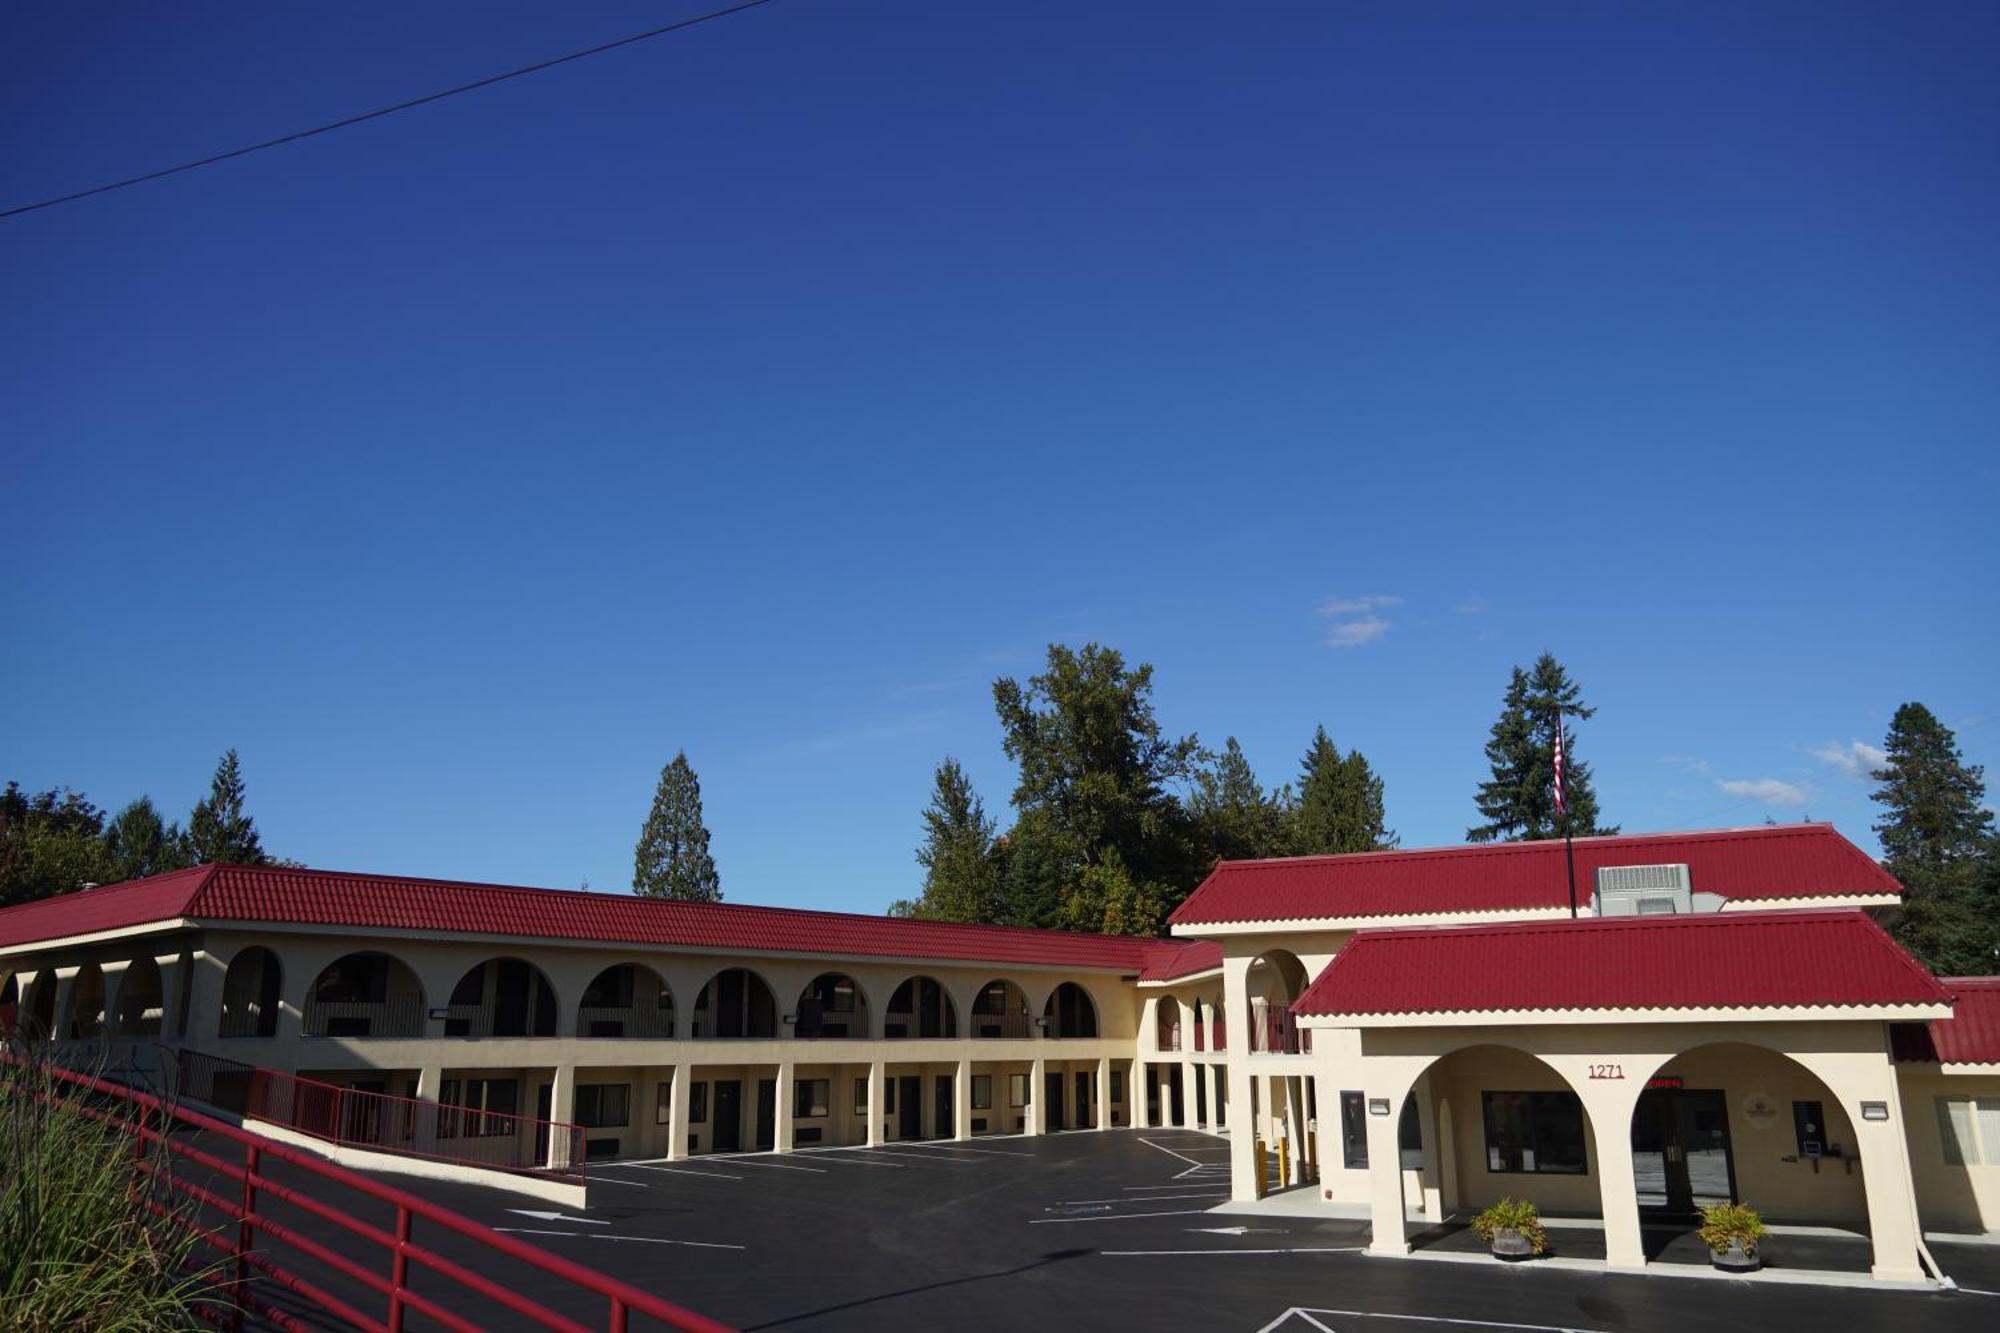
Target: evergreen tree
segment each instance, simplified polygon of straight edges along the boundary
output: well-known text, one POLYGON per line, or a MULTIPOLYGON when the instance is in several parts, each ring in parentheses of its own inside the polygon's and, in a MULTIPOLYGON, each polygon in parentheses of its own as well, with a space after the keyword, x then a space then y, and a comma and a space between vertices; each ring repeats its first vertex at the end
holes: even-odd
POLYGON ((1223 752, 1197 773, 1187 806, 1197 828, 1206 860, 1259 858, 1282 854, 1287 844, 1290 794, 1288 789, 1264 792, 1238 742, 1233 736, 1226 740, 1223 752))
POLYGON ((31 795, 11 780, 0 794, 0 907, 67 893, 116 877, 102 840, 104 813, 79 793, 66 789, 52 789, 31 795))
POLYGON ((1343 756, 1326 731, 1320 725, 1302 762, 1298 799, 1291 813, 1289 849, 1300 855, 1375 851, 1395 847, 1399 839, 1385 825, 1384 784, 1358 749, 1343 756))
POLYGON ((245 786, 236 749, 230 748, 221 759, 214 774, 209 797, 194 807, 186 830, 190 864, 264 865, 269 863, 252 818, 245 811, 245 786))
POLYGON ((1952 733, 1921 703, 1905 703, 1894 714, 1885 743, 1886 763, 1871 775, 1879 785, 1871 798, 1885 808, 1882 820, 1874 826, 1885 852, 1885 866, 1906 888, 1904 903, 1889 921, 1892 933, 1926 964, 1943 975, 1985 975, 1999 970, 2000 920, 1993 912, 1994 837, 1992 813, 1984 808, 1983 768, 1965 763, 1952 733))
POLYGON ((663 769, 652 805, 635 852, 634 892, 638 895, 691 901, 720 902, 722 897, 716 865, 709 851, 710 835, 703 822, 699 781, 683 750, 663 769))
POLYGON ((1150 665, 1129 669, 1117 651, 1091 643, 1079 651, 1051 644, 1045 671, 1024 685, 1008 677, 995 682, 994 695, 1006 752, 1020 767, 1013 800, 1019 816, 1008 841, 1008 913, 1016 922, 1080 927, 1094 915, 1079 902, 1116 899, 1115 881, 1130 885, 1132 900, 1159 906, 1120 913, 1127 919, 1163 915, 1182 898, 1202 874, 1191 822, 1172 786, 1191 780, 1202 753, 1196 737, 1166 737, 1152 710, 1150 665), (1083 873, 1092 867, 1107 867, 1087 894, 1083 888, 1083 873), (1109 868, 1112 850, 1118 852, 1115 875, 1109 868))
MULTIPOLYGON (((1469 841, 1549 839, 1564 835, 1563 817, 1556 812, 1553 784, 1553 728, 1555 717, 1589 719, 1597 710, 1583 705, 1578 688, 1552 654, 1544 652, 1530 672, 1514 667, 1500 714, 1485 748, 1493 777, 1481 783, 1475 799, 1484 823, 1467 830, 1469 841)), ((1601 826, 1589 765, 1575 758, 1575 730, 1566 729, 1564 782, 1571 830, 1576 836, 1617 833, 1616 826, 1601 826)))
POLYGON ((123 881, 186 867, 189 855, 186 838, 177 825, 165 823, 150 798, 142 796, 132 802, 105 826, 103 840, 113 878, 123 881))
POLYGON ((916 851, 916 859, 926 872, 922 897, 915 902, 896 905, 908 909, 891 913, 944 921, 995 922, 1005 917, 1001 860, 995 850, 994 826, 959 762, 949 756, 936 768, 931 803, 922 813, 926 838, 916 851))

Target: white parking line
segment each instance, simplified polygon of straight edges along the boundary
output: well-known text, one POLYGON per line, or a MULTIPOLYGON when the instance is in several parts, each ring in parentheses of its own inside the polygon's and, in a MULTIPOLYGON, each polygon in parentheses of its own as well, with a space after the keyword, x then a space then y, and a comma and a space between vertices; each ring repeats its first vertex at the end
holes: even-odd
POLYGON ((661 1238, 617 1235, 598 1233, 580 1233, 546 1229, 497 1227, 493 1231, 517 1234, 528 1234, 656 1244, 690 1247, 734 1250, 741 1251, 747 1247, 740 1245, 706 1242, 698 1242, 661 1238))
POLYGON ((1103 1204, 1146 1203, 1179 1199, 1214 1198, 1226 1197, 1225 1193, 1218 1191, 1204 1191, 1196 1193, 1185 1193, 1152 1195, 1145 1198, 1132 1200, 1117 1198, 1059 1201, 1056 1206, 1064 1206, 1084 1204, 1103 1204))
POLYGON ((911 1160, 960 1165, 971 1165, 961 1160, 907 1152, 878 1149, 854 1149, 857 1156, 864 1153, 874 1156, 894 1157, 911 1160))
POLYGON ((761 1160, 757 1158, 740 1156, 734 1157, 723 1157, 719 1156, 714 1159, 726 1161, 735 1166, 751 1166, 772 1169, 780 1169, 823 1174, 827 1173, 824 1168, 761 1160))
POLYGON ((929 1149, 944 1152, 956 1152, 1025 1157, 1033 1157, 1037 1154, 1016 1151, 966 1147, 956 1142, 899 1141, 898 1147, 929 1149))
MULTIPOLYGON (((1099 1251, 1101 1255, 1108 1257, 1129 1257, 1227 1255, 1265 1256, 1287 1254, 1359 1253, 1366 1249, 1362 1246, 1345 1247, 1298 1247, 1259 1249, 1232 1249, 1228 1248, 1128 1251, 1099 1251)), ((1289 1312, 1304 1314, 1301 1310, 1289 1312)))
POLYGON ((1108 1214, 1080 1217, 1030 1219, 1029 1225, 1086 1222, 1094 1222, 1166 1216, 1208 1216, 1209 1209, 1152 1212, 1124 1214, 1108 1214))
POLYGON ((729 1180, 742 1180, 744 1177, 716 1172, 700 1171, 660 1166, 647 1163, 605 1163, 607 1167, 615 1166, 661 1173, 702 1177, 729 1180))
POLYGON ((1259 1329, 1256 1333, 1274 1333, 1293 1317, 1299 1317, 1325 1333, 1336 1332, 1313 1315, 1328 1315, 1344 1318, 1394 1320, 1424 1324, 1444 1325, 1480 1329, 1515 1330, 1519 1333, 1598 1333, 1581 1327, 1513 1323, 1481 1319, 1469 1319, 1367 1311, 1293 1307, 1280 1314, 1277 1319, 1259 1329))

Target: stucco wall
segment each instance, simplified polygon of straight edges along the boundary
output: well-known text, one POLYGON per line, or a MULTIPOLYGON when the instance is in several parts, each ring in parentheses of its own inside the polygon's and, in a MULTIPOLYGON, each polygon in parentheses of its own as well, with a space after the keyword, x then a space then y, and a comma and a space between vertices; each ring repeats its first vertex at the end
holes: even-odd
POLYGON ((2000 1074, 1964 1075, 1904 1071, 1900 1084, 1920 1214, 1926 1229, 1972 1232, 2000 1232, 2000 1150, 2000 1143, 1989 1143, 1985 1159, 1980 1164, 1947 1165, 1934 1101, 1943 1096, 2000 1099, 2000 1074))

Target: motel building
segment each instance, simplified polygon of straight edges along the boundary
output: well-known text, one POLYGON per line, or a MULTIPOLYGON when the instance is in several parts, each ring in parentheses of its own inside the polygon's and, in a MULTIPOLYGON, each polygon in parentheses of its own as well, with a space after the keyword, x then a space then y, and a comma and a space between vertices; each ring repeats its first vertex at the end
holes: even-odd
POLYGON ((490 1180, 473 1162, 576 1170, 574 1159, 645 1159, 1173 1125, 1225 1138, 1234 1203, 1370 1220, 1372 1254, 1401 1255, 1425 1228, 1510 1195, 1602 1231, 1607 1267, 1643 1269, 1645 1224, 1735 1198, 1777 1223, 1839 1227, 1869 1237, 1875 1278, 1923 1281, 1925 1232, 2000 1233, 2000 979, 1934 978, 1869 915, 1898 904, 1901 886, 1830 824, 1579 839, 1574 920, 1561 843, 1542 842, 1222 863, 1173 915, 1170 940, 1141 939, 282 868, 202 867, 0 910, 0 1024, 104 1048, 123 1067, 203 1069, 207 1083, 180 1091, 225 1106, 229 1081, 267 1070, 353 1091, 331 1136, 400 1155, 329 1146, 364 1164, 490 1180))

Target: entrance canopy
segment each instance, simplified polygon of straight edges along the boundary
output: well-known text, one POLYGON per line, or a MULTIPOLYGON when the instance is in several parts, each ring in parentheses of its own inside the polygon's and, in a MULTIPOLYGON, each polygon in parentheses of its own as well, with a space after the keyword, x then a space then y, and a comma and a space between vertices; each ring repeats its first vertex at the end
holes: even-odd
POLYGON ((1562 1022, 1705 1017, 1803 1016, 1919 1020, 1948 1016, 1953 994, 1859 909, 1601 918, 1359 932, 1295 1003, 1294 1012, 1318 1026, 1370 1027, 1523 1020, 1540 1013, 1562 1022))

